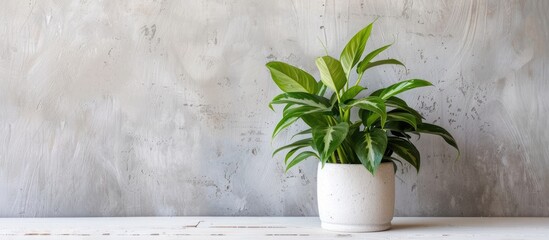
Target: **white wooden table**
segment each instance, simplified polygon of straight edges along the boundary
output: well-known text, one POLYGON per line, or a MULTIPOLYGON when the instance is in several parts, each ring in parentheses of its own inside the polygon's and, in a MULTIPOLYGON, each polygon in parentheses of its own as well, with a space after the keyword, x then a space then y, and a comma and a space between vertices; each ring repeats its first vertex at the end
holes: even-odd
POLYGON ((0 239, 149 239, 263 239, 392 239, 464 239, 469 240, 480 239, 484 240, 497 239, 549 239, 549 218, 404 218, 400 217, 393 220, 393 227, 390 231, 371 233, 342 233, 332 232, 321 229, 318 218, 310 217, 132 217, 128 218, 0 218, 0 239))

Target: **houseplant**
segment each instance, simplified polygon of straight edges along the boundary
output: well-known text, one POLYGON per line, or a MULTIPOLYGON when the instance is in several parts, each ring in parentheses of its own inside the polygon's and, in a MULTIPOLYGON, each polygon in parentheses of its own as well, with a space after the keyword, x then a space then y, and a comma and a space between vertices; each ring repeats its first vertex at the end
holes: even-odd
POLYGON ((456 142, 449 132, 438 126, 423 122, 423 116, 395 95, 415 88, 433 86, 430 82, 419 79, 406 80, 371 92, 365 96, 360 96, 367 89, 360 83, 366 70, 378 66, 389 64, 404 65, 396 59, 374 60, 377 55, 389 48, 390 44, 377 49, 362 57, 373 26, 373 22, 359 32, 347 43, 340 56, 339 60, 327 55, 316 59, 316 65, 320 73, 320 81, 316 81, 314 77, 303 70, 283 62, 274 61, 266 64, 275 83, 284 93, 274 97, 269 106, 280 104, 285 105, 281 119, 273 131, 273 138, 286 128, 300 119, 309 127, 293 136, 302 138, 273 151, 273 156, 280 151, 289 150, 284 159, 287 170, 304 160, 313 157, 319 159, 317 189, 318 193, 319 213, 323 228, 342 231, 378 231, 388 229, 393 216, 394 206, 394 175, 397 165, 402 160, 410 164, 419 172, 420 166, 420 153, 411 141, 411 135, 432 134, 442 137, 444 141, 459 151, 456 142), (351 73, 354 68, 357 74, 356 81, 350 81, 351 73))

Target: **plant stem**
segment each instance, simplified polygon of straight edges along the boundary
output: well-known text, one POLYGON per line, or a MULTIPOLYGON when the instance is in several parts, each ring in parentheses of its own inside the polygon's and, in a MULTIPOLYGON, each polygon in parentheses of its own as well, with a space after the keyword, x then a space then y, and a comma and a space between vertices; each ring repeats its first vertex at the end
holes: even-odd
POLYGON ((357 82, 356 81, 355 86, 358 86, 361 81, 362 77, 364 73, 365 72, 363 72, 359 74, 357 82))
POLYGON ((339 146, 336 150, 338 154, 340 162, 343 164, 347 163, 346 159, 344 158, 346 158, 341 150, 341 149, 339 146))
MULTIPOLYGON (((342 122, 344 121, 342 109, 340 108, 338 108, 340 114, 340 118, 342 121, 342 122)), ((338 100, 338 103, 342 103, 340 101, 340 97, 338 93, 339 92, 335 92, 336 96, 338 100)))

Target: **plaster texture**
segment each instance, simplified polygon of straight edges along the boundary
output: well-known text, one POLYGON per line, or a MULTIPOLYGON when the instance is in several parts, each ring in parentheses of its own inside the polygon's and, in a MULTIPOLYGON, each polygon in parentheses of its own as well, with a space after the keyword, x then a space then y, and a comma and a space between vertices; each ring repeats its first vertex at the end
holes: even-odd
POLYGON ((346 41, 359 29, 379 17, 368 46, 369 51, 393 41, 395 45, 379 57, 401 59, 408 68, 384 67, 369 71, 363 80, 371 90, 409 78, 422 78, 432 81, 436 86, 401 95, 430 121, 444 126, 454 134, 462 150, 460 161, 455 161, 455 152, 438 138, 426 136, 417 141, 423 157, 419 175, 410 167, 402 167, 396 175, 396 216, 549 216, 549 94, 549 1, 399 1, 261 1, 241 0, 231 1, 175 0, 153 1, 34 1, 4 0, 0 8, 0 217, 228 215, 316 215, 316 161, 309 160, 284 175, 282 155, 271 158, 273 148, 290 141, 291 133, 300 129, 292 128, 271 143, 270 135, 281 113, 269 111, 267 104, 279 91, 263 65, 270 60, 285 61, 316 73, 314 58, 323 55, 322 40, 332 56, 338 56, 346 41))

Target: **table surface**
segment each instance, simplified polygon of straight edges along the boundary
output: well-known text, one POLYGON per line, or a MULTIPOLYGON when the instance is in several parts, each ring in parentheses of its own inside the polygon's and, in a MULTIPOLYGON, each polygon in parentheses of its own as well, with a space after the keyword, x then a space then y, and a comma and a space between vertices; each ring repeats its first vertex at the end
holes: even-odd
POLYGON ((327 231, 320 228, 319 218, 314 217, 129 217, 125 218, 0 218, 0 239, 154 239, 300 239, 453 239, 465 239, 469 240, 480 239, 486 240, 495 239, 549 239, 549 218, 432 218, 398 217, 394 218, 392 229, 384 232, 366 233, 343 233, 327 231))

